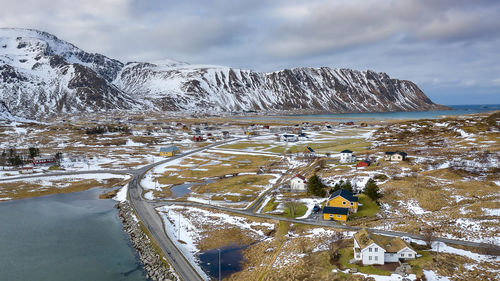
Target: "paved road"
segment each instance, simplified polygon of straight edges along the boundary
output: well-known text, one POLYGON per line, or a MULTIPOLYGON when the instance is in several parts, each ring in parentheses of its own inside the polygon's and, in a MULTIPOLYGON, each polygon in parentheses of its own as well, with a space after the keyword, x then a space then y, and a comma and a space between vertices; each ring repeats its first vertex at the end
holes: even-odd
MULTIPOLYGON (((156 166, 196 153, 227 143, 239 140, 241 139, 232 139, 227 141, 216 143, 176 156, 151 164, 142 167, 138 169, 122 170, 101 170, 53 173, 38 175, 23 176, 12 178, 0 179, 0 181, 15 180, 52 176, 64 176, 84 174, 110 173, 125 174, 131 174, 132 178, 129 184, 128 194, 129 199, 139 218, 151 234, 181 278, 184 280, 204 280, 201 276, 170 239, 166 233, 163 225, 163 221, 155 210, 156 207, 172 204, 216 209, 222 211, 249 216, 260 217, 260 218, 327 227, 342 229, 350 231, 356 231, 360 229, 359 227, 348 226, 321 220, 317 221, 293 219, 263 214, 252 213, 258 204, 253 204, 248 210, 241 210, 194 202, 158 201, 147 201, 142 196, 142 189, 140 185, 140 181, 146 172, 156 166)), ((442 238, 435 238, 434 240, 446 243, 460 245, 485 248, 492 246, 486 244, 466 241, 442 238)), ((422 235, 401 232, 380 230, 381 229, 368 229, 374 233, 398 236, 407 236, 416 239, 422 239, 422 235)), ((262 200, 263 196, 258 199, 262 200)))
MULTIPOLYGON (((358 231, 362 227, 358 227, 340 224, 335 222, 320 220, 315 221, 299 219, 294 219, 283 217, 264 214, 254 213, 247 209, 236 209, 207 204, 196 202, 166 201, 152 201, 151 204, 156 207, 160 207, 166 205, 176 205, 198 207, 208 208, 242 215, 256 217, 273 220, 285 221, 295 223, 342 229, 349 231, 358 231)), ((485 248, 492 247, 488 244, 466 241, 436 237, 432 240, 452 244, 466 246, 485 248)), ((371 232, 385 235, 398 236, 400 237, 405 236, 422 240, 424 239, 422 235, 395 231, 389 231, 378 229, 366 228, 371 232)))
POLYGON ((140 181, 146 172, 156 166, 193 154, 203 151, 212 147, 239 140, 240 139, 232 139, 227 141, 215 143, 189 152, 181 155, 175 156, 159 162, 151 164, 134 171, 132 180, 130 181, 128 191, 129 195, 129 199, 138 216, 153 237, 156 242, 160 247, 182 280, 192 281, 203 280, 200 274, 192 265, 175 245, 165 231, 162 219, 155 210, 155 205, 150 203, 142 197, 142 188, 140 185, 140 181))

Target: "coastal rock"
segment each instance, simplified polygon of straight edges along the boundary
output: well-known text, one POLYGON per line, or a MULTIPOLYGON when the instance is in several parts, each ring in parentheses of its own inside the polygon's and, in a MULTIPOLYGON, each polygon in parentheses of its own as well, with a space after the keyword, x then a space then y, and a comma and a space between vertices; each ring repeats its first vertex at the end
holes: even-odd
POLYGON ((131 241, 137 252, 147 278, 155 281, 166 280, 177 281, 178 279, 173 272, 173 269, 165 262, 161 256, 156 253, 148 236, 142 231, 139 223, 135 219, 129 202, 121 202, 116 205, 118 213, 123 225, 124 230, 129 236, 131 241))

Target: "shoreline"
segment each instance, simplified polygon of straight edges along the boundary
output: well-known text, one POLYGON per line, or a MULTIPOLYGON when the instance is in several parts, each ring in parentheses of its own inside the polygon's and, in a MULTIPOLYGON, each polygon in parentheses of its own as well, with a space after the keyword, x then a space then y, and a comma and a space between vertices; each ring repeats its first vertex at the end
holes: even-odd
POLYGON ((166 281, 168 280, 175 281, 179 280, 176 274, 166 260, 156 252, 150 238, 145 234, 128 201, 119 202, 114 206, 118 210, 118 214, 123 226, 123 230, 128 236, 139 257, 140 262, 147 279, 155 281, 166 281))

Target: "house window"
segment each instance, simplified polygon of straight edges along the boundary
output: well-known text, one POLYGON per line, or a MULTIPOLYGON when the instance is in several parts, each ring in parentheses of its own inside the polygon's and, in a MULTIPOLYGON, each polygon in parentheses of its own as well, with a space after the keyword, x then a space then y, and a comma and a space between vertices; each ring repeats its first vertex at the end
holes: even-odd
POLYGON ((402 252, 401 257, 404 257, 404 253, 403 254, 402 252))
POLYGON ((337 215, 337 218, 341 218, 341 216, 339 215, 337 215))
POLYGON ((369 248, 369 252, 372 252, 372 248, 369 248))
POLYGON ((376 251, 374 252, 378 252, 378 248, 373 249, 376 251))
POLYGON ((378 261, 378 256, 373 257, 375 258, 375 261, 378 261))
POLYGON ((344 200, 342 203, 344 204, 342 205, 346 205, 346 202, 344 200))
POLYGON ((412 254, 408 254, 408 257, 412 257, 412 254))
POLYGON ((369 260, 371 261, 372 260, 372 256, 369 256, 369 260))
POLYGON ((335 217, 333 215, 329 215, 330 219, 331 218, 335 217))
POLYGON ((351 206, 355 205, 353 203, 353 202, 350 202, 351 206))

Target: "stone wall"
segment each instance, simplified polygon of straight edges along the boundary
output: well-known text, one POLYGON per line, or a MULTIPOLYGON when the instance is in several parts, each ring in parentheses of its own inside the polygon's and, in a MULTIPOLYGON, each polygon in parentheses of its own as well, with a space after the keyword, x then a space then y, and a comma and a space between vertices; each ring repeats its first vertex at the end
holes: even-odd
POLYGON ((116 206, 120 218, 123 224, 124 231, 129 235, 130 239, 138 254, 147 278, 156 281, 164 281, 168 280, 177 281, 178 279, 174 273, 172 268, 162 260, 162 257, 155 251, 149 238, 142 230, 136 217, 131 208, 130 203, 126 201, 118 203, 116 206))

